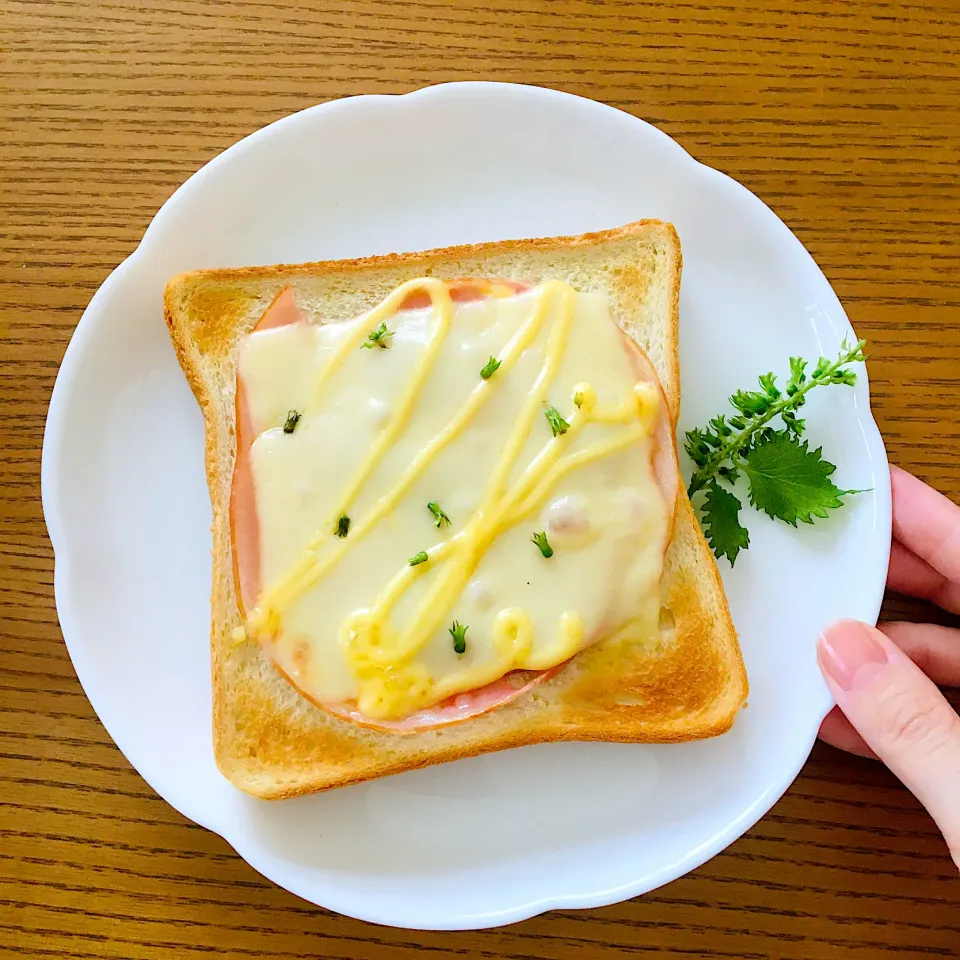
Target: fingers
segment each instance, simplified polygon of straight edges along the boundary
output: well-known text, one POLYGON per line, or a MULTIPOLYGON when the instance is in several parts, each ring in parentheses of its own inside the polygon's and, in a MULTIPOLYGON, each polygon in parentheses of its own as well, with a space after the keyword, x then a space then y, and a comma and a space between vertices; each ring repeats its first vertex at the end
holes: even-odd
POLYGON ((960 582, 952 582, 945 577, 895 539, 891 546, 891 552, 887 583, 888 588, 896 592, 927 600, 950 612, 960 614, 960 582))
POLYGON ((891 466, 891 485, 893 504, 893 533, 895 539, 949 581, 960 584, 960 507, 901 468, 891 466))
POLYGON ((840 621, 823 634, 818 645, 818 661, 837 704, 867 744, 923 803, 941 829, 955 862, 960 866, 960 719, 934 684, 891 640, 875 629, 854 621, 840 621))
POLYGON ((921 624, 902 622, 887 622, 879 625, 879 629, 901 649, 934 683, 946 686, 960 686, 960 630, 933 624, 921 624))
POLYGON ((869 748, 863 739, 838 707, 834 707, 822 722, 819 733, 820 739, 837 748, 856 755, 870 759, 879 759, 875 753, 869 748))
MULTIPOLYGON (((890 639, 935 683, 946 686, 960 686, 960 631, 938 625, 897 622, 879 624, 879 629, 890 639)), ((821 725, 819 735, 822 740, 844 751, 868 758, 878 759, 839 708, 835 707, 827 716, 821 725)))
MULTIPOLYGON (((945 686, 960 686, 960 631, 938 625, 897 622, 879 624, 879 629, 890 639, 935 683, 945 686)), ((856 755, 872 759, 879 759, 838 707, 834 707, 822 723, 819 733, 819 738, 837 748, 856 755)))

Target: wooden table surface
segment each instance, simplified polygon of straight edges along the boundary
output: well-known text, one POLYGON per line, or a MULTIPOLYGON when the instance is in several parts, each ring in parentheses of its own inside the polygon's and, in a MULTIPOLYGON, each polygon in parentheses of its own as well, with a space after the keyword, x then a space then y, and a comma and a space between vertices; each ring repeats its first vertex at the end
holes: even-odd
MULTIPOLYGON (((934 827, 911 796, 880 767, 819 745, 793 788, 752 831, 700 870, 642 899, 594 911, 555 913, 497 931, 447 935, 391 931, 325 913, 261 879, 218 837, 184 820, 147 787, 106 735, 76 680, 58 629, 52 590, 53 559, 41 513, 39 478, 43 420, 59 362, 85 303, 115 265, 131 252, 157 208, 188 175, 235 140, 285 114, 333 97, 372 92, 403 92, 437 81, 474 78, 541 84, 602 100, 655 123, 702 160, 736 177, 774 208, 816 257, 870 347, 874 408, 892 459, 960 499, 960 8, 955 0, 867 0, 626 2, 619 0, 501 0, 446 2, 121 0, 59 3, 0 1, 0 955, 40 957, 190 958, 218 952, 235 957, 409 958, 431 956, 539 958, 694 957, 874 958, 960 955, 960 886, 934 827)), ((926 617, 921 607, 892 600, 898 613, 926 617)))

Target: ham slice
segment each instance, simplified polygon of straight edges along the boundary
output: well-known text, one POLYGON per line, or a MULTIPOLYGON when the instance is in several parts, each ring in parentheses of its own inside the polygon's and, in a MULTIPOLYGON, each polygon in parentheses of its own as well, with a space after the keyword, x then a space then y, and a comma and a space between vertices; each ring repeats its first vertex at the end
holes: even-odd
MULTIPOLYGON (((482 687, 459 694, 398 720, 375 720, 363 714, 353 702, 318 702, 302 690, 272 656, 272 643, 264 643, 263 648, 286 679, 307 699, 333 715, 369 728, 399 733, 410 733, 458 723, 500 707, 521 696, 562 669, 563 663, 546 671, 513 671, 482 687)), ((231 493, 230 514, 236 592, 242 615, 254 607, 260 591, 260 540, 250 453, 255 436, 242 380, 238 372, 236 395, 237 452, 231 493)), ((624 333, 623 342, 638 379, 656 385, 661 394, 661 408, 654 436, 655 442, 654 467, 671 519, 675 509, 679 480, 673 423, 656 372, 646 355, 632 339, 624 333)), ((254 332, 310 321, 297 305, 292 289, 286 286, 274 299, 254 328, 254 332)), ((491 296, 490 283, 520 293, 530 288, 529 284, 512 280, 483 281, 456 279, 447 282, 454 302, 466 302, 491 296)), ((426 291, 416 291, 406 298, 400 309, 428 308, 431 301, 426 291)))
MULTIPOLYGON (((260 547, 259 526, 255 503, 255 492, 251 464, 251 448, 255 436, 242 381, 238 371, 236 387, 236 456, 231 488, 230 513, 235 591, 242 616, 254 606, 260 590, 260 547)), ((306 315, 299 309, 292 288, 286 286, 275 297, 254 328, 254 332, 308 322, 306 315)))
POLYGON ((330 713, 369 728, 400 733, 410 733, 458 723, 500 707, 521 696, 538 684, 560 671, 561 665, 545 671, 512 671, 499 679, 477 689, 458 694, 423 710, 397 720, 374 720, 364 715, 353 702, 319 704, 330 713))

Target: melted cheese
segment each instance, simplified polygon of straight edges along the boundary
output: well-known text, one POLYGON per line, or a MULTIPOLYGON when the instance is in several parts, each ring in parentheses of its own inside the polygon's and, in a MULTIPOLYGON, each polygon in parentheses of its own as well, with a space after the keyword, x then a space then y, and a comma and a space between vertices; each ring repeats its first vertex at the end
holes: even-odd
POLYGON ((492 284, 488 299, 454 304, 445 283, 428 277, 403 284, 372 312, 354 320, 266 329, 246 338, 239 364, 255 435, 250 455, 260 529, 262 594, 247 624, 301 690, 319 702, 353 701, 370 718, 396 718, 497 679, 512 669, 547 669, 630 624, 647 637, 655 627, 667 515, 651 462, 659 396, 656 386, 639 382, 604 299, 552 280, 516 297, 492 284), (362 347, 382 321, 391 333, 388 349, 362 347), (397 310, 416 289, 429 293, 431 308, 397 310), (454 621, 467 626, 465 654, 455 652, 449 630, 454 621), (570 426, 554 437, 544 411, 552 405, 570 426), (555 553, 545 559, 530 537, 545 530, 555 553), (290 409, 304 412, 292 434, 281 429, 290 409), (451 520, 438 526, 426 503, 436 501, 451 520), (479 373, 491 355, 502 363, 487 381, 479 373), (336 536, 338 517, 350 516, 348 536, 336 536), (412 566, 408 560, 423 550, 428 560, 412 566))

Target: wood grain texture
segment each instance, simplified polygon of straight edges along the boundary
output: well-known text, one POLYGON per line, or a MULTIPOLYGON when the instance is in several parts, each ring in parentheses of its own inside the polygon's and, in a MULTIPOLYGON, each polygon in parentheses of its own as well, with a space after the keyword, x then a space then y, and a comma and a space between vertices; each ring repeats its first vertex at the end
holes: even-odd
MULTIPOLYGON (((831 280, 860 333, 871 340, 874 408, 893 459, 960 500, 960 9, 955 0, 917 2, 702 0, 668 3, 615 0, 491 0, 476 2, 112 0, 55 3, 0 1, 0 955, 14 957, 192 958, 219 952, 234 957, 410 960, 420 955, 565 960, 622 956, 815 960, 960 956, 960 886, 931 822, 892 777, 878 767, 819 746, 794 787, 750 833, 700 870, 641 900, 599 910, 553 914, 501 930, 457 935, 389 931, 318 911, 260 878, 217 837, 191 824, 155 796, 111 743, 79 687, 60 637, 52 596, 52 560, 39 500, 40 447, 45 411, 59 361, 82 309, 110 270, 131 252, 158 206, 189 174, 232 142, 269 121, 322 100, 361 92, 405 92, 431 82, 470 78, 533 82, 599 99, 653 121, 706 163, 732 174, 772 206, 807 246, 831 280)), ((888 608, 898 615, 924 615, 923 609, 894 598, 888 608)))

